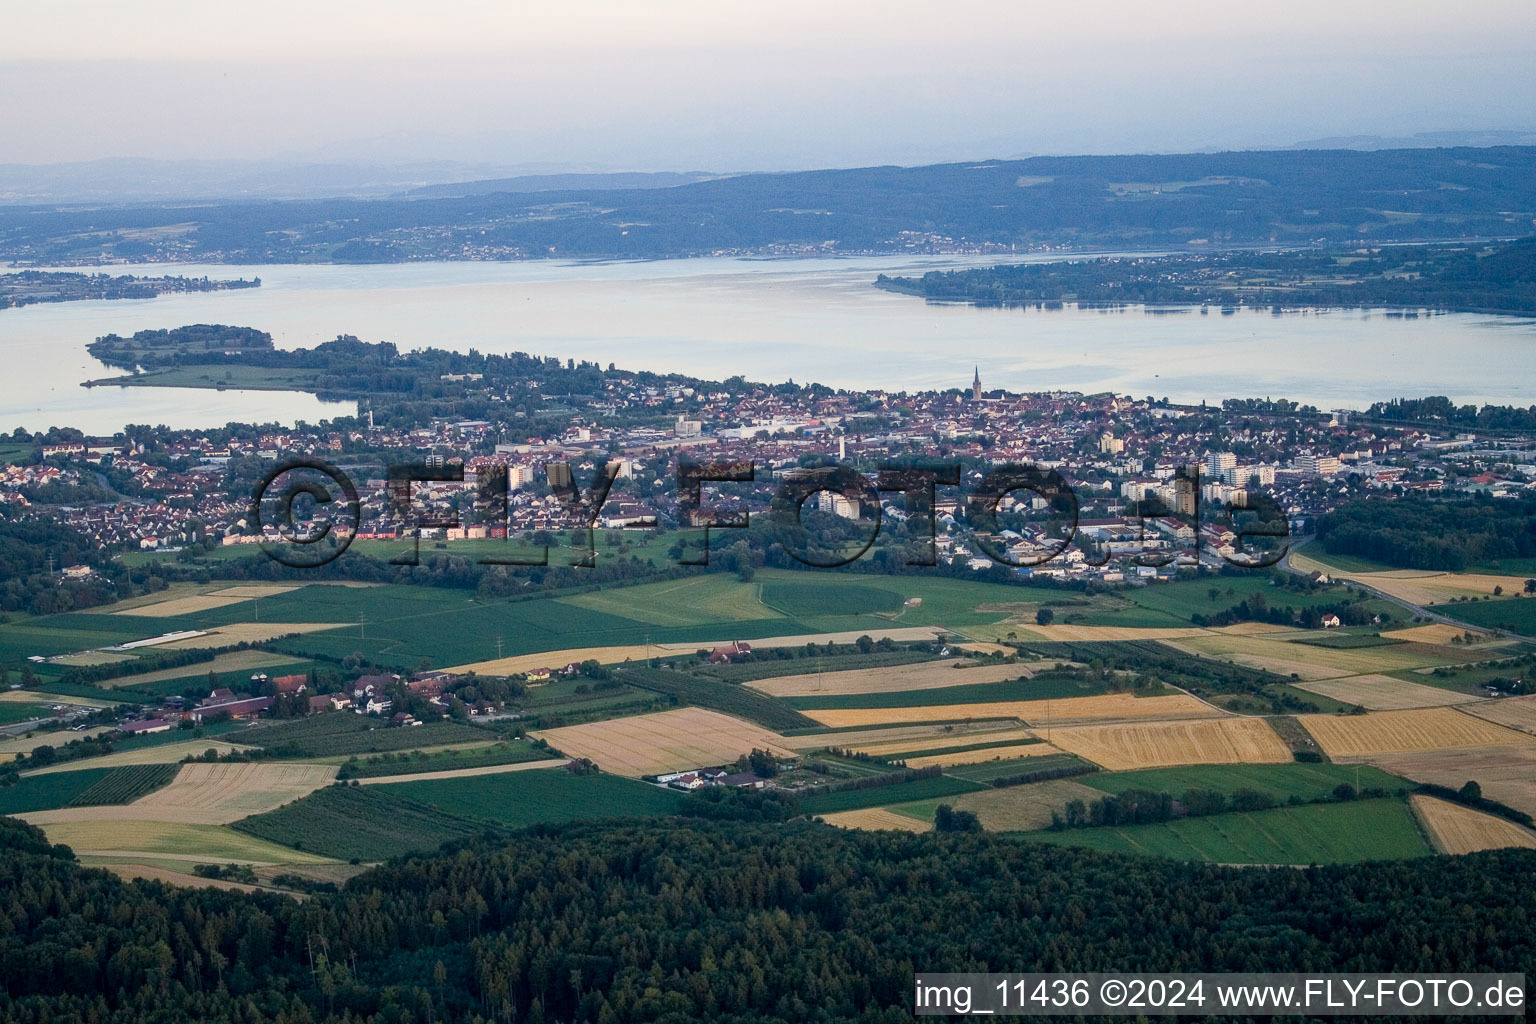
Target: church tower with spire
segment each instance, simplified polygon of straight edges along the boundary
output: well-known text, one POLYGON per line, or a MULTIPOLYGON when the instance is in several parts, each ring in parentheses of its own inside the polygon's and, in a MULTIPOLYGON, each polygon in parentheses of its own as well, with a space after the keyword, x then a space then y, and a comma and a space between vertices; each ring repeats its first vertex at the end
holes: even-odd
POLYGON ((977 366, 975 372, 971 390, 973 400, 979 402, 982 398, 982 385, 979 376, 979 366, 977 366))

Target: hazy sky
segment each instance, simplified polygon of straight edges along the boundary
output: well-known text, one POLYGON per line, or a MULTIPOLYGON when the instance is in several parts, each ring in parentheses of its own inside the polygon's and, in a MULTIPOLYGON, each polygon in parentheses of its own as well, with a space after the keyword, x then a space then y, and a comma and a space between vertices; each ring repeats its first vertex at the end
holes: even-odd
POLYGON ((547 0, 540 2, 265 0, 241 4, 176 0, 0 0, 0 163, 41 163, 113 157, 318 159, 379 161, 466 160, 567 169, 766 169, 1070 152, 1118 152, 1284 144, 1326 136, 1536 127, 1536 3, 1532 0, 1207 2, 1203 0, 1030 2, 807 0, 547 0))

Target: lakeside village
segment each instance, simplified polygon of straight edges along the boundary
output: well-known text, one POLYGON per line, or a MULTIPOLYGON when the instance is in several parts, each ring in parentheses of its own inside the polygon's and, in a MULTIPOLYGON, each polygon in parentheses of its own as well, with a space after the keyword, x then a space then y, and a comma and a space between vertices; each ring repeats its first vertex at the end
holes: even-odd
MULTIPOLYGON (((134 437, 38 439, 31 454, 0 468, 0 501, 66 524, 104 552, 206 549, 280 540, 275 524, 257 535, 248 521, 252 485, 264 468, 284 459, 315 456, 340 466, 356 481, 362 504, 356 539, 446 541, 518 536, 580 527, 547 484, 546 465, 567 462, 584 490, 605 462, 617 462, 617 478, 593 526, 612 531, 707 525, 766 511, 780 476, 833 457, 868 475, 891 460, 932 459, 965 463, 971 486, 988 466, 1021 461, 1057 469, 1071 484, 1079 506, 1076 545, 1021 573, 1108 582, 1170 573, 1200 552, 1230 557, 1236 538, 1227 509, 1258 506, 1301 536, 1316 517, 1365 492, 1381 497, 1461 491, 1508 498, 1536 490, 1536 444, 1421 427, 1365 421, 1347 409, 1325 414, 1284 402, 1229 402, 1224 410, 1108 395, 986 393, 978 373, 968 390, 907 396, 875 391, 826 394, 761 387, 744 396, 682 386, 644 387, 625 377, 608 378, 601 399, 586 398, 585 423, 542 438, 519 436, 515 422, 441 420, 415 428, 231 428, 205 431, 135 431, 134 437), (701 510, 679 523, 675 471, 680 458, 701 462, 748 462, 757 468, 753 484, 706 485, 701 510), (414 483, 408 511, 391 498, 385 467, 416 462, 463 477, 461 482, 414 483), (477 517, 475 500, 482 473, 504 467, 510 494, 505 512, 477 517), (1129 561, 1147 553, 1168 563, 1160 569, 1129 561), (111 492, 89 500, 94 484, 110 481, 111 492), (457 526, 417 528, 431 520, 459 522, 457 526)), ((937 555, 980 571, 994 567, 965 528, 964 486, 936 491, 937 555)), ((1048 525, 1015 515, 990 546, 1022 565, 1058 549, 1048 525)), ((861 518, 859 502, 822 490, 817 507, 848 521, 861 518)), ((881 492, 883 524, 901 523, 909 514, 900 492, 881 492)), ((1004 497, 1000 510, 1030 514, 1027 491, 1004 497)), ((89 573, 84 566, 66 566, 62 573, 89 573)))
MULTIPOLYGON (((967 521, 963 487, 938 489, 936 550, 952 571, 1008 571, 1063 580, 1143 585, 1174 576, 1198 541, 1202 554, 1232 553, 1233 534, 1223 510, 1259 499, 1283 515, 1292 534, 1305 534, 1310 521, 1365 493, 1388 501, 1419 493, 1481 492, 1496 500, 1536 491, 1536 449, 1528 439, 1508 440, 1373 420, 1345 411, 1325 413, 1276 402, 1230 402, 1220 410, 1108 395, 986 393, 978 374, 965 390, 909 396, 878 392, 821 394, 760 387, 743 397, 682 386, 648 387, 617 376, 579 424, 550 436, 518 436, 512 422, 444 420, 409 429, 355 425, 331 429, 134 430, 131 437, 11 436, 11 460, 0 469, 0 494, 9 518, 51 520, 71 526, 103 555, 183 552, 170 558, 243 554, 263 538, 247 530, 251 485, 277 460, 302 456, 324 459, 353 473, 361 496, 360 540, 400 540, 424 517, 460 517, 462 526, 423 529, 423 560, 454 554, 454 543, 569 528, 568 514, 546 482, 546 464, 568 462, 583 489, 605 462, 618 462, 618 476, 595 525, 617 534, 701 524, 678 523, 677 460, 753 463, 758 469, 753 484, 705 486, 702 523, 765 513, 777 478, 832 456, 871 477, 881 463, 910 457, 963 462, 971 486, 990 465, 1023 461, 1060 469, 1079 500, 1078 543, 1047 563, 1010 571, 983 554, 967 521), (384 467, 408 461, 463 473, 463 482, 416 483, 408 516, 391 502, 384 467), (510 493, 503 522, 476 522, 475 494, 482 473, 504 467, 510 493), (1164 565, 1138 564, 1148 552, 1168 555, 1164 565)), ((594 690, 611 684, 608 670, 591 663, 546 666, 498 681, 431 671, 403 677, 368 674, 252 675, 248 685, 209 683, 132 713, 60 703, 51 728, 102 726, 130 735, 185 729, 232 719, 354 712, 404 729, 442 718, 515 720, 516 697, 555 678, 576 676, 594 690)), ((1052 544, 1041 511, 1021 502, 995 539, 1021 562, 1052 544)), ((822 490, 818 508, 851 527, 862 516, 859 502, 822 490)), ((732 785, 741 765, 661 781, 673 786, 732 785)), ((909 516, 900 492, 882 492, 882 523, 899 525, 909 516)), ((752 657, 750 643, 699 653, 713 662, 752 657)), ((91 577, 90 565, 54 566, 60 579, 91 577)), ((153 646, 176 638, 170 635, 133 642, 153 646)))

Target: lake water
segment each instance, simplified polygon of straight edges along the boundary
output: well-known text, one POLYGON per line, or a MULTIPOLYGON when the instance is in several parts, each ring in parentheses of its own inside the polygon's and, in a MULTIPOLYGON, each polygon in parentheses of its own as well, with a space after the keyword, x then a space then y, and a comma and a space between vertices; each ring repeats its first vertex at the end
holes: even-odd
POLYGON ((1231 396, 1285 397, 1327 407, 1356 407, 1389 397, 1446 394, 1459 402, 1531 405, 1536 381, 1536 320, 1463 314, 1399 318, 1377 311, 1241 312, 1226 317, 1215 311, 995 310, 925 302, 872 288, 874 276, 997 263, 997 258, 872 257, 829 260, 748 260, 725 258, 616 263, 427 263, 374 266, 142 266, 102 268, 114 273, 261 278, 261 289, 134 300, 59 303, 0 310, 0 430, 70 426, 107 434, 130 422, 181 427, 322 418, 353 411, 303 394, 142 388, 80 388, 79 382, 113 373, 86 355, 84 345, 98 335, 202 323, 247 325, 271 332, 280 348, 310 346, 344 333, 409 349, 430 346, 488 352, 520 351, 719 379, 740 373, 750 379, 906 390, 968 386, 977 365, 985 386, 1020 391, 1068 389, 1217 402, 1231 396))

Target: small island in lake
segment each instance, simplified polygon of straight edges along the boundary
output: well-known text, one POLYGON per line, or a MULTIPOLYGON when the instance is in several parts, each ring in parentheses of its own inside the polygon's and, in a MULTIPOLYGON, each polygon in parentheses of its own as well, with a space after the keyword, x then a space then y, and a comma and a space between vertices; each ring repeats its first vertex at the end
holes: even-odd
POLYGON ((1536 237, 1507 243, 1439 244, 1196 254, 1118 256, 929 272, 919 278, 878 276, 876 286, 940 302, 960 302, 997 307, 1084 305, 1214 306, 1226 310, 1241 308, 1384 308, 1536 316, 1536 237))
POLYGON ((225 280, 171 276, 150 277, 27 270, 0 275, 0 309, 46 302, 61 302, 95 299, 145 299, 168 293, 203 292, 260 287, 260 278, 225 280))

